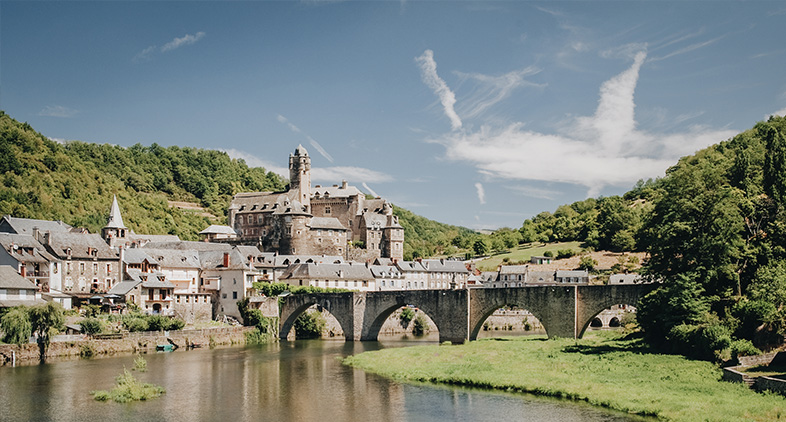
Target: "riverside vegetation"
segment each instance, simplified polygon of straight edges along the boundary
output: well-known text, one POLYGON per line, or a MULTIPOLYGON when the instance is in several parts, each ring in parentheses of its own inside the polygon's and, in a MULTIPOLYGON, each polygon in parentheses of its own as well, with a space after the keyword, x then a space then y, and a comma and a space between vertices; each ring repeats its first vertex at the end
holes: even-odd
MULTIPOLYGON (((142 401, 158 397, 165 393, 165 389, 160 386, 139 381, 128 369, 124 368, 123 373, 116 378, 116 384, 114 388, 108 391, 102 390, 98 390, 91 392, 95 400, 100 401, 114 401, 118 403, 125 403, 133 401, 142 401)), ((146 372, 147 368, 147 362, 142 356, 138 356, 135 360, 133 370, 139 372, 146 372)))
POLYGON ((720 381, 721 370, 710 362, 691 360, 681 356, 660 354, 649 348, 640 337, 604 332, 590 333, 582 340, 562 339, 548 340, 535 336, 480 340, 448 347, 436 345, 377 350, 345 358, 344 363, 403 382, 429 382, 527 393, 583 401, 595 405, 643 416, 654 416, 664 420, 683 421, 767 421, 786 420, 786 398, 777 395, 755 393, 743 385, 720 381))

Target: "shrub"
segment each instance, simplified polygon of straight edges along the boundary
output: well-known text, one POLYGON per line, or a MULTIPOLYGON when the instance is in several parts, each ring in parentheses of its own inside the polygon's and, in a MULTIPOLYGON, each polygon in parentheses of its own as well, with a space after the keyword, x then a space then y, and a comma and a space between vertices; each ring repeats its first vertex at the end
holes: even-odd
POLYGON ((297 338, 303 339, 304 338, 320 338, 326 323, 320 312, 314 311, 308 311, 301 314, 295 321, 294 326, 297 338))
POLYGON ((123 324, 129 332, 148 331, 148 323, 145 319, 141 317, 131 316, 124 316, 122 319, 123 324))
POLYGON ((551 251, 545 251, 543 254, 544 257, 553 257, 554 255, 555 254, 551 251))
POLYGON ((169 321, 169 325, 167 329, 168 330, 181 330, 185 325, 185 321, 181 319, 177 318, 170 318, 169 321))
POLYGON ((428 330, 428 325, 423 315, 421 314, 414 320, 413 329, 413 334, 416 336, 421 336, 425 334, 428 330))
POLYGON ((98 316, 101 312, 101 306, 99 305, 87 304, 88 305, 83 305, 82 308, 84 312, 86 318, 94 318, 98 316))
POLYGON ((576 251, 575 251, 571 249, 564 249, 562 250, 558 250, 557 253, 557 259, 564 259, 569 258, 575 255, 576 255, 576 251))
POLYGON ((413 309, 407 306, 403 308, 399 316, 399 318, 403 326, 407 326, 414 317, 415 315, 413 309))
POLYGON ((584 270, 591 271, 595 269, 595 266, 599 265, 598 264, 598 262, 589 255, 586 255, 581 257, 579 264, 579 269, 584 270))
POLYGON ((760 355, 762 352, 757 348, 753 344, 750 340, 743 339, 732 341, 730 348, 731 349, 732 357, 735 358, 741 356, 753 356, 760 355))
POLYGON ((91 392, 95 400, 100 401, 105 401, 112 400, 118 403, 124 403, 132 401, 138 401, 158 397, 166 392, 163 387, 138 381, 131 372, 124 368, 123 374, 116 378, 117 384, 111 391, 95 391, 91 392))
POLYGON ((103 328, 102 321, 96 318, 84 318, 80 323, 82 329, 82 333, 89 335, 97 334, 102 332, 103 328))
POLYGON ((168 330, 169 324, 168 318, 160 315, 152 315, 147 317, 148 329, 150 331, 163 331, 168 330))
POLYGON ((85 358, 90 358, 94 356, 95 355, 95 351, 93 345, 90 343, 85 343, 80 345, 80 357, 85 358))

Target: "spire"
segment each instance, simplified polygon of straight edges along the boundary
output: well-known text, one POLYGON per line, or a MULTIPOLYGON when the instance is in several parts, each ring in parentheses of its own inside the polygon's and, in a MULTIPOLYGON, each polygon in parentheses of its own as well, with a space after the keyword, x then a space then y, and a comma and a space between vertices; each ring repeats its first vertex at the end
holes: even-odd
POLYGON ((113 202, 111 208, 106 228, 125 228, 122 218, 117 200, 115 195, 113 198, 113 202))
POLYGON ((308 154, 306 150, 302 145, 303 144, 299 144, 295 151, 295 154, 293 155, 300 156, 308 156, 308 154))

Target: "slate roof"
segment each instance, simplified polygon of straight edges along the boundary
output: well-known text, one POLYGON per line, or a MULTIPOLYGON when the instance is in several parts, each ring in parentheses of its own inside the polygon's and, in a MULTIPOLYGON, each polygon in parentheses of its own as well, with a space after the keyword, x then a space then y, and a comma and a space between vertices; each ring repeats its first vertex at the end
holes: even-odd
POLYGON ((20 262, 29 263, 45 263, 57 261, 57 258, 50 254, 43 245, 30 235, 5 233, 0 233, 0 246, 14 259, 20 262))
POLYGON ((233 235, 237 235, 234 229, 228 226, 224 225, 211 225, 199 233, 200 234, 212 234, 233 235))
POLYGON ((225 243, 219 243, 199 241, 168 241, 166 242, 151 242, 142 247, 143 249, 180 250, 203 251, 206 250, 223 250, 227 251, 232 249, 232 245, 225 243))
POLYGON ((276 255, 274 266, 286 266, 294 264, 311 262, 320 263, 328 263, 345 262, 341 256, 319 255, 276 255))
POLYGON ((566 277, 588 277, 588 272, 585 270, 557 270, 556 273, 555 277, 559 278, 566 277))
POLYGON ((499 274, 501 275, 514 274, 518 275, 519 274, 524 274, 528 272, 528 265, 502 265, 500 267, 499 274))
POLYGON ((374 277, 370 269, 363 264, 356 263, 330 264, 303 263, 291 265, 278 279, 331 279, 354 280, 373 280, 374 277))
POLYGON ((363 195, 363 193, 354 186, 348 186, 344 188, 338 184, 333 186, 326 186, 312 187, 311 192, 312 198, 319 200, 318 199, 333 198, 347 198, 351 196, 363 195))
POLYGON ((640 283, 644 280, 640 274, 610 274, 608 285, 617 284, 629 284, 640 283))
POLYGON ((102 259, 117 259, 118 255, 98 234, 57 232, 51 232, 49 235, 49 240, 46 245, 49 252, 61 259, 65 259, 68 255, 67 250, 71 248, 71 257, 75 259, 91 259, 95 258, 102 259), (97 250, 95 255, 90 253, 89 249, 97 250))
POLYGON ((387 216, 382 214, 368 212, 363 215, 364 223, 366 228, 374 228, 381 229, 387 227, 387 216))
POLYGON ((424 259, 421 264, 430 272, 442 272, 465 273, 469 273, 469 271, 466 267, 463 261, 452 260, 444 259, 424 259))
POLYGON ((27 279, 21 276, 13 267, 5 265, 0 265, 0 288, 5 289, 37 290, 36 285, 27 279))
POLYGON ((141 249, 158 263, 161 268, 201 268, 199 254, 196 250, 162 249, 146 248, 141 249))
POLYGON ((120 295, 125 296, 138 285, 141 283, 141 280, 126 280, 128 281, 123 281, 117 284, 111 288, 108 292, 110 294, 120 295))
POLYGON ((340 230, 345 231, 347 230, 340 222, 337 218, 333 217, 312 217, 310 225, 311 229, 321 229, 340 230))
POLYGON ((230 251, 199 251, 199 258, 202 270, 213 269, 226 269, 243 270, 250 269, 247 258, 246 256, 241 255, 237 248, 230 251), (228 267, 223 266, 225 252, 230 254, 230 262, 228 267))
POLYGON ((261 252, 257 247, 251 246, 239 245, 234 248, 244 258, 244 262, 252 263, 256 266, 272 266, 275 262, 276 254, 272 252, 261 252))
POLYGON ((498 272, 494 271, 483 271, 485 272, 481 272, 480 278, 482 282, 486 283, 487 282, 493 282, 498 280, 498 272))
MULTIPOLYGON (((248 193, 238 193, 233 198, 231 207, 235 208, 237 214, 242 214, 252 212, 273 212, 277 211, 282 207, 284 202, 290 199, 290 192, 250 192, 248 193)), ((294 196, 294 191, 292 191, 294 196)))
POLYGON ((115 194, 111 207, 110 212, 107 223, 105 228, 126 228, 123 222, 118 203, 115 194))
POLYGON ((38 228, 40 232, 44 232, 48 231, 55 232, 67 232, 74 228, 73 227, 61 221, 38 220, 34 219, 18 218, 6 214, 0 222, 0 231, 12 233, 33 235, 33 228, 38 228))
POLYGON ((132 241, 138 241, 143 240, 148 243, 153 242, 163 243, 170 242, 180 242, 179 236, 173 235, 158 235, 138 234, 131 232, 127 237, 132 241))
POLYGON ((139 248, 129 248, 124 250, 124 254, 123 261, 129 264, 142 264, 145 259, 150 263, 156 263, 158 262, 154 257, 150 255, 148 250, 139 248))
POLYGON ((397 267, 388 265, 372 265, 368 267, 375 278, 401 278, 402 274, 397 267))
POLYGON ((399 261, 396 265, 400 271, 405 272, 427 272, 426 268, 419 262, 415 261, 399 261))
POLYGON ((530 271, 527 273, 526 282, 529 283, 554 283, 555 281, 554 277, 555 273, 554 271, 530 271))

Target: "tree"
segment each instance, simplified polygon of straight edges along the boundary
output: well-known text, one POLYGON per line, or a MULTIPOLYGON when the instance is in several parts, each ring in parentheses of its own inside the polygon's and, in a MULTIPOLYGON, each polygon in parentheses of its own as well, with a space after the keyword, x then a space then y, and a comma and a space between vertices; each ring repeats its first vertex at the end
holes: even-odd
POLYGON ((21 345, 27 343, 32 333, 32 327, 27 310, 23 307, 15 307, 8 311, 0 320, 0 329, 4 334, 3 341, 7 343, 21 345))
POLYGON ((480 238, 475 241, 473 245, 473 249, 476 255, 481 256, 488 254, 490 247, 487 240, 483 238, 480 238))
POLYGON ((579 267, 579 269, 584 270, 591 271, 595 269, 595 266, 599 265, 598 264, 598 262, 589 255, 585 255, 580 258, 579 267))
POLYGON ((59 303, 53 302, 48 302, 45 304, 31 307, 29 312, 32 329, 36 335, 40 354, 40 359, 42 362, 46 360, 46 352, 50 344, 51 336, 57 333, 63 326, 65 321, 63 309, 59 303))

